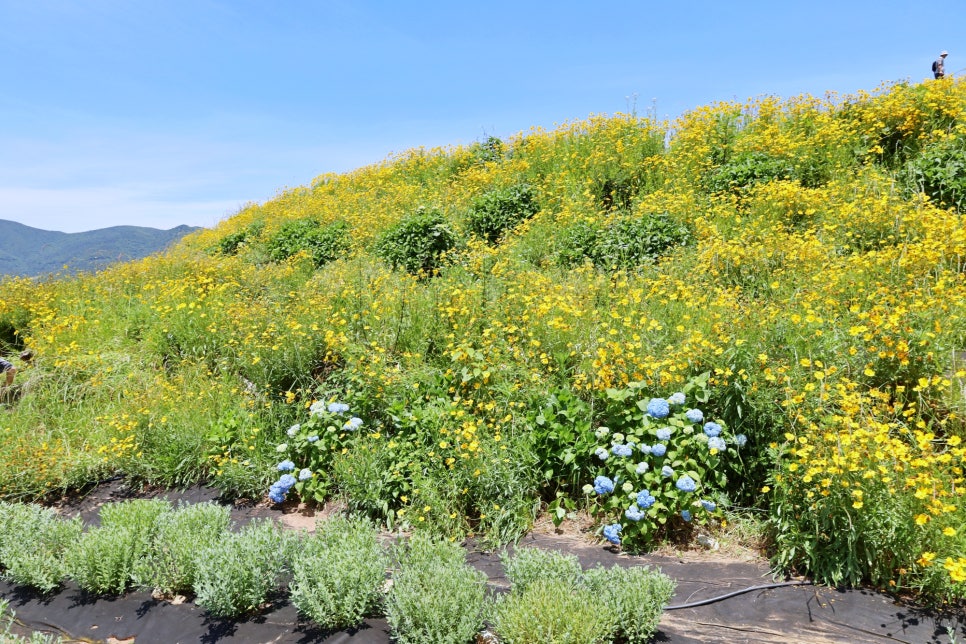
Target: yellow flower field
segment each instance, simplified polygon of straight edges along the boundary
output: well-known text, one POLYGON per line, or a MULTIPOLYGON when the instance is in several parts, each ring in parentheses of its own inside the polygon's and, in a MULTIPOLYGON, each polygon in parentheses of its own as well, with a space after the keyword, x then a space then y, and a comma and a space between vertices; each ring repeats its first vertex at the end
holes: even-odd
POLYGON ((606 392, 638 383, 652 397, 664 397, 709 372, 706 412, 749 440, 718 498, 734 510, 754 506, 767 513, 778 565, 814 574, 818 579, 918 591, 939 601, 966 597, 966 505, 963 501, 966 312, 966 83, 948 79, 916 85, 894 84, 854 96, 774 98, 702 106, 667 124, 627 114, 603 115, 452 149, 413 150, 343 175, 325 175, 190 236, 166 254, 69 279, 8 279, 0 283, 0 343, 6 348, 30 347, 38 358, 21 368, 22 395, 0 415, 0 490, 7 498, 41 498, 118 473, 165 486, 208 481, 231 495, 264 498, 289 426, 307 421, 312 403, 345 400, 364 424, 357 435, 334 437, 311 475, 318 498, 343 494, 360 510, 395 525, 425 523, 452 536, 474 532, 504 539, 526 528, 536 508, 563 497, 587 504, 580 487, 595 478, 591 451, 561 456, 580 441, 536 421, 551 394, 583 401, 578 417, 594 427, 606 392), (414 253, 429 237, 452 244, 423 257, 425 270, 410 273, 388 259, 387 250, 414 253), (425 226, 427 212, 439 218, 429 234, 391 237, 404 222, 425 226))

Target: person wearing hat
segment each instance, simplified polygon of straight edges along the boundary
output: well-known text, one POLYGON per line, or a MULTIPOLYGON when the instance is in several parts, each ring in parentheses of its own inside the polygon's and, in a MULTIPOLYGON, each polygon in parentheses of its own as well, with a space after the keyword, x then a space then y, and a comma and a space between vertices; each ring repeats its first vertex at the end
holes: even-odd
POLYGON ((6 387, 9 387, 13 384, 17 369, 12 363, 0 357, 0 373, 5 373, 6 387))
POLYGON ((948 51, 942 51, 938 59, 934 62, 932 66, 932 70, 934 74, 934 79, 939 79, 944 77, 944 61, 948 54, 948 51))

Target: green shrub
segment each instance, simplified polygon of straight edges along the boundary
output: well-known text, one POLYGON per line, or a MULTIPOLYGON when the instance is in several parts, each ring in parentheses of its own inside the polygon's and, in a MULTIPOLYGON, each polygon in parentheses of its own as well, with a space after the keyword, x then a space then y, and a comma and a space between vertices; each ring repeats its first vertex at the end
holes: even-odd
POLYGON ((559 249, 557 253, 557 263, 567 268, 572 268, 580 265, 589 260, 596 264, 597 252, 597 245, 604 229, 599 223, 587 221, 579 221, 565 228, 560 234, 559 249))
POLYGON ((557 256, 558 264, 570 268, 580 265, 588 259, 599 268, 610 269, 616 268, 629 269, 652 263, 675 247, 687 245, 691 240, 691 233, 687 227, 674 221, 666 213, 640 216, 622 216, 606 226, 589 222, 579 222, 570 226, 562 233, 560 247, 557 256))
POLYGON ((24 338, 28 335, 27 331, 35 315, 25 307, 16 307, 0 313, 0 351, 19 351, 25 348, 24 338))
POLYGON ((293 580, 290 585, 292 602, 300 611, 326 629, 337 629, 355 626, 376 609, 381 598, 388 561, 387 553, 378 540, 378 535, 373 525, 365 520, 334 518, 318 523, 316 533, 303 540, 293 562, 293 580))
POLYGON ((329 476, 338 477, 338 470, 332 466, 334 456, 344 454, 351 457, 358 451, 355 447, 358 442, 359 430, 363 425, 362 419, 349 415, 349 405, 339 402, 327 403, 318 400, 310 406, 308 420, 293 425, 286 431, 286 442, 276 445, 276 453, 280 460, 275 467, 278 478, 270 487, 268 495, 271 502, 282 503, 293 489, 300 499, 322 503, 327 496, 331 483, 329 476))
POLYGON ((608 389, 603 424, 595 430, 598 442, 593 451, 598 463, 594 483, 583 486, 586 494, 594 496, 603 518, 615 521, 604 528, 605 538, 630 550, 645 549, 654 538, 678 531, 687 536, 693 521, 700 523, 720 513, 714 500, 727 483, 721 467, 722 459, 735 455, 747 438, 732 435, 720 423, 705 417, 702 410, 690 406, 709 400, 705 385, 709 374, 688 382, 683 388, 666 399, 648 397, 639 382, 622 389, 608 389))
POLYGON ((598 566, 585 572, 583 578, 585 585, 601 604, 605 605, 614 615, 616 625, 613 635, 617 640, 629 644, 642 644, 650 640, 655 633, 665 606, 675 591, 675 581, 658 571, 645 567, 624 568, 619 566, 608 568, 598 566))
POLYGON ((539 580, 558 582, 568 587, 576 587, 581 577, 581 565, 576 555, 529 547, 516 549, 511 556, 505 550, 501 557, 507 579, 511 582, 513 592, 523 592, 533 583, 539 580))
POLYGON ((229 256, 237 254, 242 246, 259 237, 265 226, 264 221, 256 221, 241 230, 226 235, 218 242, 217 247, 218 251, 223 255, 229 256))
POLYGON ((493 547, 515 541, 531 527, 540 505, 537 489, 539 485, 539 469, 530 438, 524 435, 502 436, 500 441, 485 439, 481 441, 477 451, 449 467, 441 466, 431 468, 413 469, 412 484, 419 491, 419 505, 432 507, 432 516, 424 522, 413 519, 414 527, 448 537, 461 537, 471 531, 483 545, 493 547))
POLYGON ((87 530, 67 552, 67 565, 70 577, 84 590, 97 595, 122 594, 127 590, 136 566, 138 550, 137 545, 143 538, 132 528, 101 528, 87 530))
POLYGON ((362 440, 346 453, 334 455, 331 466, 331 473, 350 511, 393 526, 396 522, 397 513, 402 504, 400 499, 410 488, 410 471, 414 466, 410 465, 414 453, 409 444, 395 442, 389 449, 385 442, 362 440))
POLYGON ((495 163, 502 161, 506 153, 506 147, 502 140, 494 136, 490 136, 483 142, 477 142, 470 146, 470 151, 474 161, 480 164, 495 163))
POLYGON ((470 230, 491 244, 498 243, 505 233, 536 214, 540 208, 530 184, 518 184, 509 187, 488 192, 474 200, 467 218, 467 225, 470 230))
MULTIPOLYGON (((769 527, 776 547, 772 562, 784 569, 808 570, 816 581, 835 586, 846 584, 853 586, 868 582, 880 587, 885 586, 894 578, 896 571, 914 561, 921 552, 931 549, 941 538, 924 532, 909 517, 913 515, 914 507, 909 495, 897 494, 879 481, 864 481, 860 489, 865 507, 875 508, 875 512, 858 511, 855 506, 854 487, 830 486, 827 495, 810 499, 807 485, 786 483, 793 480, 784 469, 784 476, 773 473, 771 482, 775 488, 769 527)), ((943 589, 938 585, 928 589, 930 597, 942 597, 943 589)))
POLYGON ((190 505, 180 505, 174 513, 164 514, 158 519, 156 534, 150 552, 136 564, 133 577, 137 585, 156 590, 167 595, 188 592, 194 587, 197 574, 196 554, 198 550, 212 546, 225 534, 230 524, 230 508, 209 502, 190 505))
POLYGON ((99 514, 101 528, 108 529, 130 528, 142 539, 138 546, 142 552, 146 552, 152 542, 157 529, 158 522, 164 517, 172 513, 172 508, 170 502, 164 499, 136 499, 114 503, 108 503, 101 507, 99 514))
POLYGON ((457 237, 447 223, 442 213, 437 210, 420 208, 390 228, 380 237, 375 246, 375 253, 395 268, 401 267, 412 275, 431 275, 444 264, 447 254, 457 246, 457 237))
POLYGON ((59 585, 67 573, 64 557, 65 552, 82 534, 82 526, 79 519, 64 519, 51 509, 32 504, 6 503, 0 506, 0 566, 3 570, 3 578, 17 584, 28 586, 48 593, 59 585))
POLYGON ((596 595, 586 588, 572 586, 569 582, 557 579, 535 579, 523 592, 512 592, 501 597, 496 603, 493 613, 493 627, 502 642, 506 644, 600 644, 613 641, 612 637, 615 627, 616 617, 608 604, 602 603, 596 595))
POLYGON ((531 422, 534 450, 541 468, 544 487, 551 494, 576 490, 586 480, 593 464, 590 456, 596 444, 596 438, 592 430, 592 412, 589 404, 563 386, 550 391, 543 406, 536 411, 531 422))
POLYGON ((463 550, 458 544, 437 540, 417 534, 399 552, 399 568, 393 575, 391 590, 387 598, 386 615, 394 637, 401 644, 466 644, 472 641, 483 625, 483 615, 486 605, 485 589, 486 575, 465 564, 463 550))
POLYGON ((312 218, 306 218, 285 223, 267 242, 268 257, 274 261, 282 261, 304 250, 310 255, 316 267, 320 267, 345 255, 351 246, 348 235, 349 227, 345 221, 337 221, 325 226, 320 225, 318 221, 312 218))
POLYGON ((907 163, 904 180, 907 187, 914 191, 921 191, 940 204, 953 207, 962 212, 966 206, 966 146, 963 139, 945 139, 941 142, 927 146, 907 163))
POLYGON ((604 268, 631 268, 652 263, 675 247, 684 246, 690 242, 691 234, 687 227, 674 221, 666 214, 650 214, 650 215, 622 217, 604 229, 594 249, 594 264, 604 268))
POLYGON ((265 604, 270 594, 278 587, 278 577, 287 565, 288 547, 285 537, 271 520, 254 520, 237 533, 227 533, 213 545, 198 550, 196 554, 196 580, 194 588, 198 603, 216 618, 230 618, 257 611, 265 604))
POLYGON ((759 183, 777 180, 787 180, 793 177, 794 168, 790 161, 773 157, 761 152, 752 152, 738 155, 714 170, 707 176, 706 181, 709 191, 713 193, 726 192, 738 193, 743 189, 759 183))
POLYGON ((66 556, 69 574, 81 588, 94 594, 123 594, 133 580, 136 568, 140 559, 146 556, 154 540, 157 524, 163 516, 171 513, 171 506, 167 501, 160 499, 139 499, 130 501, 108 504, 102 507, 100 513, 101 527, 87 530, 68 550, 66 556))

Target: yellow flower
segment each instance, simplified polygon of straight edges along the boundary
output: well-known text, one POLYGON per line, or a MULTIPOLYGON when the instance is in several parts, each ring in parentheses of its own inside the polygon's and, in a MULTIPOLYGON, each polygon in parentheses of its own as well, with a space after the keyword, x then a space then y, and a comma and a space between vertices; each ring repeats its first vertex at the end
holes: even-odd
POLYGON ((944 568, 949 572, 951 580, 955 583, 959 583, 966 582, 966 558, 959 557, 955 562, 952 558, 946 558, 944 564, 944 568))
POLYGON ((947 527, 943 529, 943 533, 945 536, 949 536, 951 537, 956 535, 957 533, 956 529, 955 529, 951 527, 947 527))
POLYGON ((918 564, 923 567, 928 567, 932 565, 934 558, 935 560, 936 553, 932 552, 924 552, 917 561, 918 564))

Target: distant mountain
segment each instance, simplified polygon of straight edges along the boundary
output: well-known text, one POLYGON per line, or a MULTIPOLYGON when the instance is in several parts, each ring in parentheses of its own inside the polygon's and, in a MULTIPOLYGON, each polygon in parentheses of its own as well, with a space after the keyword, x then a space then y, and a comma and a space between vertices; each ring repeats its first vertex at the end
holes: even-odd
POLYGON ((0 275, 23 276, 36 276, 63 271, 66 264, 67 272, 96 271, 114 263, 139 259, 160 251, 199 228, 183 225, 167 230, 135 226, 118 226, 78 233, 69 233, 42 230, 11 221, 0 219, 0 275))

